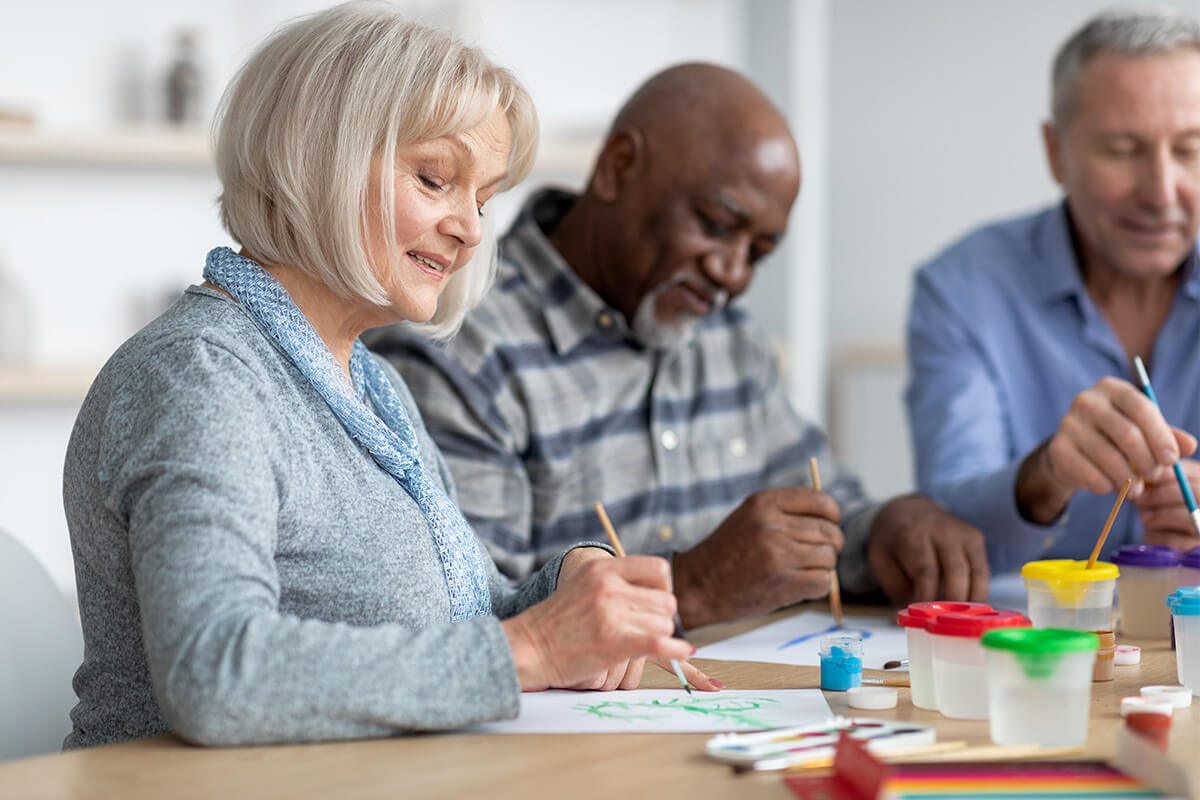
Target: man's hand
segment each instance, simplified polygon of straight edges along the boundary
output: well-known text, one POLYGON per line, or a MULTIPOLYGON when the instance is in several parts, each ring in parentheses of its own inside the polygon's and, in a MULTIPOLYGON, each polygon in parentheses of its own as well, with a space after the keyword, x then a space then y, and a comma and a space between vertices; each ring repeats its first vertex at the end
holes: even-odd
POLYGON ((1033 524, 1048 525, 1060 516, 1074 492, 1082 489, 1101 495, 1118 492, 1128 478, 1134 480, 1128 498, 1136 501, 1145 489, 1142 481, 1157 483, 1170 476, 1171 466, 1182 455, 1189 455, 1196 450, 1197 440, 1186 432, 1168 425, 1155 405, 1135 385, 1109 375, 1076 396, 1054 435, 1031 453, 1021 465, 1016 482, 1016 500, 1022 516, 1033 524))
POLYGON ((868 563, 891 602, 901 605, 919 601, 955 600, 986 601, 990 574, 982 532, 951 514, 926 497, 911 495, 894 499, 881 508, 872 524, 867 547, 868 563))
MULTIPOLYGON (((1167 470, 1164 478, 1155 482, 1148 481, 1141 496, 1135 501, 1143 529, 1143 543, 1166 545, 1186 550, 1200 545, 1200 540, 1184 500, 1173 470, 1167 470)), ((1195 494, 1200 491, 1200 461, 1185 458, 1180 465, 1195 494)))
POLYGON ((723 521, 717 529, 694 548, 674 556, 674 582, 682 623, 687 628, 769 611, 796 602, 825 596, 829 591, 830 575, 843 544, 838 506, 831 496, 808 487, 761 491, 749 497, 723 521))

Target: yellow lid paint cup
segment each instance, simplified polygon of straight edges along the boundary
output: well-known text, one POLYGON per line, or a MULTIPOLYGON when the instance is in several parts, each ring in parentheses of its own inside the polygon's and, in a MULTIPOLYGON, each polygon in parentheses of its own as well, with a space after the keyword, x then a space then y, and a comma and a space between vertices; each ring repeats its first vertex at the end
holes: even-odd
POLYGON ((1112 630, 1111 620, 1114 591, 1119 571, 1116 565, 1097 561, 1091 569, 1087 569, 1087 561, 1062 559, 1029 562, 1022 567, 1021 574, 1025 582, 1029 617, 1034 627, 1071 629, 1085 631, 1112 630))

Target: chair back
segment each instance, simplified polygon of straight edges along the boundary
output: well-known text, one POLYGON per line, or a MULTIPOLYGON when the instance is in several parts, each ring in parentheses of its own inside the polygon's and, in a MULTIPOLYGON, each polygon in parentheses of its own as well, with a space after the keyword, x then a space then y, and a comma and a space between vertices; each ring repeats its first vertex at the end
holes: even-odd
POLYGON ((71 680, 82 660, 83 646, 80 626, 71 604, 34 556, 12 536, 0 529, 0 761, 57 752, 71 728, 69 712, 76 702, 71 680))

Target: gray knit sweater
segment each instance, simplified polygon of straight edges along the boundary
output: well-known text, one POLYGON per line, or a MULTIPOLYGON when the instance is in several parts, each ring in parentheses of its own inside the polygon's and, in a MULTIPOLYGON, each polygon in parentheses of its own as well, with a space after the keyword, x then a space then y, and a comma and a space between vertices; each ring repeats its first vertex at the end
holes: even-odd
MULTIPOLYGON (((413 499, 354 442, 317 392, 237 304, 218 292, 192 286, 173 307, 123 345, 98 375, 75 424, 65 463, 64 498, 75 563, 85 642, 85 658, 73 681, 80 701, 71 714, 75 726, 63 746, 76 748, 173 731, 192 742, 221 745, 381 736, 405 730, 446 729, 518 714, 519 688, 511 653, 499 621, 546 597, 555 587, 561 556, 517 588, 507 585, 484 550, 495 615, 451 623, 445 578, 426 521, 413 499)), ((401 378, 385 363, 418 432, 426 469, 449 487, 449 476, 401 378)))

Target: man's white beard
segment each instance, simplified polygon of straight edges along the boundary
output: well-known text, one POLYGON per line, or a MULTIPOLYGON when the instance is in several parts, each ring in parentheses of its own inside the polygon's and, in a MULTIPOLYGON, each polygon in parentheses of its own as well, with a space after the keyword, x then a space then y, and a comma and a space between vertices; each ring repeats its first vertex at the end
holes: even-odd
MULTIPOLYGON (((671 351, 691 341, 696 328, 702 317, 680 312, 672 323, 667 323, 660 320, 657 315, 656 305, 659 298, 664 292, 683 282, 682 278, 663 283, 650 292, 641 302, 636 310, 632 324, 632 335, 640 343, 649 349, 661 351, 671 351)), ((729 299, 728 291, 714 288, 711 313, 718 311, 726 305, 729 299)))

